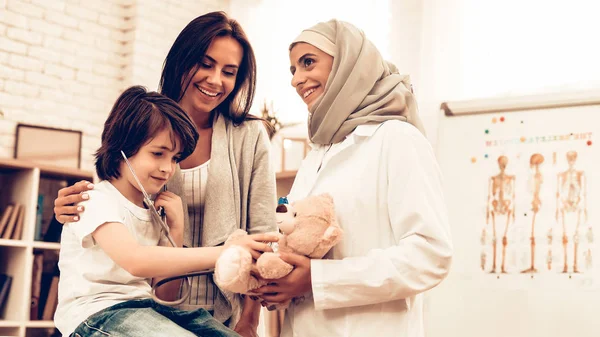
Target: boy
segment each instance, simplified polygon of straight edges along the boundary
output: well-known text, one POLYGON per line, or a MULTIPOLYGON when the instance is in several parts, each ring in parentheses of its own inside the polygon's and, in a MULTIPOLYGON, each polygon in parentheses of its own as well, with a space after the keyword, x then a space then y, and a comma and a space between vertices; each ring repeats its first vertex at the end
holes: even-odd
MULTIPOLYGON (((152 222, 150 210, 145 207, 143 194, 122 156, 121 151, 126 155, 131 166, 147 193, 158 194, 154 201, 156 208, 162 207, 166 214, 166 222, 176 243, 180 246, 183 239, 183 209, 181 199, 173 193, 160 191, 173 174, 178 162, 184 159, 194 151, 198 137, 194 124, 177 103, 155 92, 147 92, 143 87, 135 86, 128 89, 117 99, 104 126, 101 148, 96 152, 96 170, 101 182, 89 193, 90 199, 77 205, 86 209, 77 223, 66 223, 62 233, 59 266, 61 273, 59 285, 59 301, 55 317, 55 324, 64 336, 238 336, 215 319, 204 309, 188 312, 167 307, 153 302, 150 295, 152 278, 162 278, 212 268, 224 247, 180 248, 159 247, 168 244, 158 224, 152 222)), ((277 241, 272 235, 258 234, 235 242, 250 250, 269 251, 266 242, 277 241)))

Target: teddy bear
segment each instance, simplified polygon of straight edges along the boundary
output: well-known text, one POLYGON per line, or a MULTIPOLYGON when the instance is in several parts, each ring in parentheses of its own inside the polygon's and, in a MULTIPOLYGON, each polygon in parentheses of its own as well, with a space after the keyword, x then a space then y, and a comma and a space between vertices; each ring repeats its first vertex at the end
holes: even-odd
MULTIPOLYGON (((339 226, 336 219, 333 200, 329 194, 320 194, 299 200, 291 204, 280 203, 277 207, 276 217, 280 233, 279 240, 274 246, 274 252, 266 252, 261 255, 253 267, 253 259, 250 253, 240 246, 233 244, 222 252, 216 262, 214 277, 215 283, 223 290, 244 294, 251 294, 253 290, 266 284, 265 279, 277 279, 285 276, 292 271, 293 266, 279 258, 279 252, 294 253, 317 259, 322 257, 342 239, 343 231, 339 226), (254 268, 263 279, 255 277, 250 271, 254 268)), ((227 240, 233 240, 242 235, 248 235, 244 230, 237 230, 227 240)), ((286 307, 288 302, 277 308, 286 307)))

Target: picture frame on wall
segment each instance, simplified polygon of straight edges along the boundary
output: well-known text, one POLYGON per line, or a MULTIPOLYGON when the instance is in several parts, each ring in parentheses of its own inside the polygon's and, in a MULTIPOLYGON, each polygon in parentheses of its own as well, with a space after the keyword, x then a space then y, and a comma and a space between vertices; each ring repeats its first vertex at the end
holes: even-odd
POLYGON ((308 139, 301 137, 282 137, 281 160, 281 171, 286 172, 297 171, 299 168, 303 159, 305 158, 309 150, 308 139))
POLYGON ((17 125, 14 158, 25 160, 47 165, 81 169, 81 164, 82 132, 77 130, 71 130, 32 125, 18 123, 17 125))

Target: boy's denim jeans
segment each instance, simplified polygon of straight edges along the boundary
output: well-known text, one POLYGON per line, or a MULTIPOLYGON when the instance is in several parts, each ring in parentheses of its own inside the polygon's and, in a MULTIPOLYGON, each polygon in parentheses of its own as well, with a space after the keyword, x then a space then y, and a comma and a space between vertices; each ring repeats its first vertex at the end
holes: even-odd
POLYGON ((70 337, 104 337, 113 336, 146 337, 171 336, 240 337, 237 333, 229 329, 213 317, 208 311, 201 309, 190 311, 181 310, 158 304, 149 298, 141 300, 133 300, 120 303, 100 311, 89 317, 77 327, 70 337))

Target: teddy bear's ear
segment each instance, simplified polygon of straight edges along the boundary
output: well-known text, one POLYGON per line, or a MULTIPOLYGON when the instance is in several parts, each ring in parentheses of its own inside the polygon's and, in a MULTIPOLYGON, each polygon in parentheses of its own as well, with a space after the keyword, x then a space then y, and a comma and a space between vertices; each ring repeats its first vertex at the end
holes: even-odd
POLYGON ((324 200, 328 202, 333 203, 333 197, 328 193, 324 193, 319 196, 324 200))
POLYGON ((330 194, 326 193, 325 193, 318 196, 320 202, 325 205, 326 208, 329 208, 333 210, 334 206, 334 202, 333 198, 330 194))
POLYGON ((322 205, 324 211, 323 215, 327 220, 329 222, 335 221, 335 210, 333 198, 330 194, 326 193, 325 193, 318 196, 320 204, 322 205))

